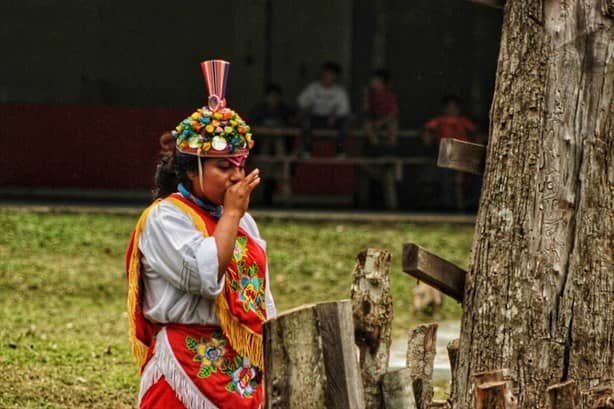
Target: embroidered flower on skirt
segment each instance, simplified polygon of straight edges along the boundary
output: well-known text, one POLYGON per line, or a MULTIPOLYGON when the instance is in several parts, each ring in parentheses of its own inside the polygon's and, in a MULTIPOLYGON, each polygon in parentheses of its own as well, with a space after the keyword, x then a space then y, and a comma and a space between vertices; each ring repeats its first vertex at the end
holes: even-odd
POLYGON ((236 241, 233 254, 233 261, 235 261, 237 266, 237 275, 233 274, 230 278, 230 287, 233 292, 238 293, 238 298, 245 312, 255 312, 263 321, 266 319, 263 307, 265 298, 265 287, 264 280, 258 276, 259 269, 258 264, 254 261, 251 265, 247 266, 247 248, 248 238, 244 236, 239 236, 236 241))

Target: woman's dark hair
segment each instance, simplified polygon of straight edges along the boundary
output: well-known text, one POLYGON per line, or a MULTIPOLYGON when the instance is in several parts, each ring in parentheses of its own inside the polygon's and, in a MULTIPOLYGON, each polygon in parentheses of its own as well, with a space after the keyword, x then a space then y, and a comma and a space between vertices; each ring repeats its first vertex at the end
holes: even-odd
POLYGON ((178 184, 182 183, 187 189, 191 191, 193 186, 187 174, 189 172, 198 172, 198 157, 193 155, 187 155, 176 151, 171 155, 163 153, 156 167, 155 178, 155 185, 153 192, 154 199, 163 198, 177 191, 178 184))

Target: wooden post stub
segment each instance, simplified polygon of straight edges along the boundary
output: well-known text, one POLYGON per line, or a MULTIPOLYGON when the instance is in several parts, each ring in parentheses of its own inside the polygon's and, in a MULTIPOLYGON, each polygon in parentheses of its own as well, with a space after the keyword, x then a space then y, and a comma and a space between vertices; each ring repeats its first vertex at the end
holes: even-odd
POLYGON ((381 384, 382 376, 387 372, 388 366, 391 341, 392 305, 392 299, 390 287, 390 274, 391 256, 388 250, 367 249, 360 252, 357 257, 357 262, 352 274, 351 296, 356 345, 359 349, 359 359, 366 404, 366 408, 383 408, 383 403, 381 384))
POLYGON ((473 143, 451 138, 445 138, 440 141, 437 165, 441 167, 479 175, 483 173, 485 165, 486 149, 485 145, 473 143))
POLYGON ((458 362, 458 357, 460 342, 458 338, 449 342, 447 346, 447 350, 450 364, 451 372, 451 378, 450 393, 449 402, 455 402, 456 396, 456 381, 458 362))
POLYGON ((438 324, 433 323, 419 325, 409 331, 409 339, 406 360, 406 365, 410 370, 410 374, 416 402, 417 409, 426 409, 428 404, 432 401, 433 393, 432 378, 433 374, 434 360, 436 349, 436 337, 438 324))
POLYGON ((506 398, 507 382, 503 381, 495 381, 491 382, 488 382, 478 385, 476 389, 476 409, 508 409, 506 402, 506 398))
POLYGON ((513 393, 513 385, 511 376, 508 369, 499 369, 490 371, 480 372, 473 375, 476 398, 476 409, 516 409, 517 405, 516 399, 513 393))
POLYGON ((577 409, 579 402, 579 396, 576 384, 574 380, 568 380, 568 381, 551 385, 547 388, 546 392, 548 396, 548 400, 550 409, 577 409))
POLYGON ((384 400, 384 405, 386 409, 417 409, 412 385, 411 370, 408 368, 402 368, 397 370, 391 371, 383 375, 382 380, 382 392, 384 400))
POLYGON ((264 323, 264 331, 266 399, 266 409, 301 409, 348 408, 365 409, 360 376, 353 340, 354 332, 350 300, 340 301, 306 305, 283 313, 264 323))
POLYGON ((465 279, 467 272, 454 264, 447 261, 431 253, 419 246, 413 243, 407 243, 403 245, 403 271, 412 276, 439 290, 445 294, 453 298, 459 302, 462 302, 464 294, 465 279))

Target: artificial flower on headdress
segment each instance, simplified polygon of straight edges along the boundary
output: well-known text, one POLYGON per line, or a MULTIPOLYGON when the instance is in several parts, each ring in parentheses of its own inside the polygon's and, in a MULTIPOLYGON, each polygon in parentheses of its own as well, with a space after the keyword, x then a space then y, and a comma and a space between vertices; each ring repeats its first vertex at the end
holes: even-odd
POLYGON ((213 113, 208 107, 202 107, 181 122, 173 132, 176 138, 177 149, 182 153, 203 156, 237 156, 248 153, 254 144, 250 127, 236 112, 229 108, 223 108, 213 113))
POLYGON ((210 60, 200 63, 209 92, 208 105, 198 109, 179 124, 173 132, 176 139, 176 146, 178 151, 185 154, 190 154, 204 157, 211 156, 231 157, 236 156, 247 156, 254 143, 249 125, 233 110, 227 107, 225 96, 230 63, 222 60, 210 60))

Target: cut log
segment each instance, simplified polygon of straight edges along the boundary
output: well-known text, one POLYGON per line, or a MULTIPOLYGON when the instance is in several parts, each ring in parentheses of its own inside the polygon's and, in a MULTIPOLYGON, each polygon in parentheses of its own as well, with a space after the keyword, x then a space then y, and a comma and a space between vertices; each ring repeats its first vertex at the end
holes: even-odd
POLYGON ((428 404, 432 401, 433 393, 432 379, 433 373, 434 359, 436 351, 436 337, 438 324, 433 323, 419 325, 409 331, 409 336, 408 349, 406 359, 406 365, 410 370, 410 374, 416 402, 417 409, 426 409, 428 404))
POLYGON ((570 380, 565 382, 555 384, 548 387, 546 391, 547 391, 550 409, 574 409, 578 407, 579 401, 579 397, 576 384, 574 380, 570 380))
POLYGON ((286 312, 264 323, 264 329, 266 400, 266 407, 270 409, 297 409, 352 408, 361 409, 365 408, 359 369, 353 341, 354 332, 350 300, 341 301, 307 305, 286 312))
POLYGON ((473 143, 451 138, 445 138, 440 141, 437 165, 443 168, 447 168, 464 172, 481 175, 484 171, 486 154, 486 145, 473 143))
POLYGON ((381 386, 381 378, 387 372, 391 340, 392 306, 392 299, 390 289, 390 274, 391 256, 388 250, 366 249, 358 254, 357 261, 352 274, 351 294, 356 344, 359 349, 360 367, 365 395, 366 408, 383 408, 383 401, 381 386))
POLYGON ((448 343, 447 348, 451 371, 450 397, 449 400, 450 402, 454 402, 456 397, 455 381, 457 372, 458 361, 459 345, 459 339, 454 339, 448 343))
POLYGON ((463 301, 466 271, 451 263, 431 253, 417 245, 412 243, 407 243, 403 245, 403 271, 408 274, 424 282, 460 302, 463 301))
POLYGON ((388 372, 382 377, 382 392, 384 400, 384 405, 386 409, 415 409, 417 408, 414 396, 414 392, 412 386, 411 370, 408 368, 404 368, 388 372))

